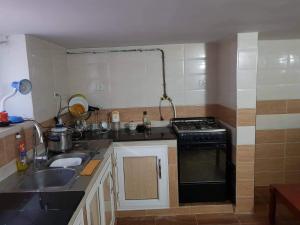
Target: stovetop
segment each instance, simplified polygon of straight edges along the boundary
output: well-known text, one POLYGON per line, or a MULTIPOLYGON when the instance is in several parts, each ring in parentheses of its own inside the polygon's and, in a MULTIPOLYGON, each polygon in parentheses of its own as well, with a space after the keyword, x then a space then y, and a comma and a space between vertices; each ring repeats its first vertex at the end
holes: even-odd
POLYGON ((195 133, 202 132, 216 132, 225 131, 226 129, 213 117, 193 117, 189 118, 176 118, 171 121, 172 125, 174 129, 177 133, 186 133, 197 132, 195 133))

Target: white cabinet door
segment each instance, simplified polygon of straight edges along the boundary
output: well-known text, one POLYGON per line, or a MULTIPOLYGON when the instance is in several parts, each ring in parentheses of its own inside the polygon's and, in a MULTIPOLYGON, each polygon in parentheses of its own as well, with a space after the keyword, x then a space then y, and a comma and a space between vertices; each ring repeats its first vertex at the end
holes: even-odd
POLYGON ((78 214, 73 224, 74 225, 86 225, 84 223, 83 210, 81 209, 78 214))
POLYGON ((101 176, 100 187, 100 198, 102 225, 114 225, 115 221, 115 217, 114 194, 113 182, 111 158, 109 158, 106 163, 104 167, 104 173, 102 177, 101 176))
POLYGON ((86 206, 87 222, 88 224, 86 225, 101 225, 100 203, 99 189, 100 185, 100 179, 98 179, 93 186, 87 197, 86 202, 86 206))
POLYGON ((168 167, 168 145, 160 145, 158 146, 128 146, 116 147, 115 150, 117 161, 118 205, 118 210, 133 210, 148 209, 169 208, 169 190, 168 167))
POLYGON ((98 178, 87 197, 86 201, 87 225, 114 225, 115 221, 114 188, 113 183, 112 170, 112 166, 111 157, 109 157, 106 162, 98 178))

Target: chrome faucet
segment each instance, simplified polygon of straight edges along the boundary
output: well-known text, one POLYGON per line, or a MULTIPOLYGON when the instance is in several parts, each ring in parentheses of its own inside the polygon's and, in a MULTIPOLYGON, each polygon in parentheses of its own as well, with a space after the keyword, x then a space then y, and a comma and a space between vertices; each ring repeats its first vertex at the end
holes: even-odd
POLYGON ((36 170, 37 166, 37 161, 39 160, 46 161, 48 158, 48 153, 47 148, 45 144, 43 134, 42 129, 38 122, 33 120, 33 124, 35 128, 37 134, 39 143, 36 142, 37 140, 36 136, 35 138, 34 136, 33 154, 33 161, 34 167, 36 170), (45 152, 44 151, 43 155, 38 155, 38 147, 39 145, 43 145, 45 152))

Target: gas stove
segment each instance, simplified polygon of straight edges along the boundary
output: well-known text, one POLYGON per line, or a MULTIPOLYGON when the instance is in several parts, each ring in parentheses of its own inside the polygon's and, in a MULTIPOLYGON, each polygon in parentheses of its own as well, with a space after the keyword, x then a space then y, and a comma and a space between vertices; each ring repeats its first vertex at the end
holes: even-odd
POLYGON ((229 172, 230 155, 231 151, 228 142, 229 138, 227 129, 217 120, 213 117, 195 117, 191 118, 175 118, 170 121, 177 136, 177 151, 179 179, 179 203, 204 202, 220 202, 229 200, 231 191, 228 189, 229 179, 229 172))
POLYGON ((189 118, 175 118, 171 120, 171 122, 172 126, 176 133, 180 134, 181 133, 193 133, 214 132, 219 132, 226 131, 226 129, 213 117, 193 117, 189 118))

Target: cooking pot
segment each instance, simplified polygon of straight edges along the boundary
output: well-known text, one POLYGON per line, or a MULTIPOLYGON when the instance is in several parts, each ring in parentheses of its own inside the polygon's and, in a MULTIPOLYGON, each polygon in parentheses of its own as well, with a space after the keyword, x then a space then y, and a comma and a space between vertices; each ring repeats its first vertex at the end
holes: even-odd
POLYGON ((70 149, 72 148, 72 130, 69 129, 65 127, 55 127, 50 130, 48 134, 48 150, 54 152, 65 152, 70 149))

